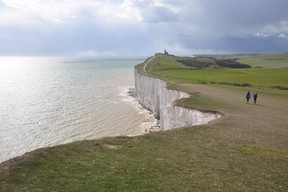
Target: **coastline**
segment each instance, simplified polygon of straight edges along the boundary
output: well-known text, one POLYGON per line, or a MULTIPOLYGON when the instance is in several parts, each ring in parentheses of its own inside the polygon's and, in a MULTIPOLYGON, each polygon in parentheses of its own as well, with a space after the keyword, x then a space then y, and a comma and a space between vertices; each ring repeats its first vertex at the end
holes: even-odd
MULTIPOLYGON (((22 157, 16 158, 0 166, 0 191, 24 191, 28 190, 55 191, 61 189, 83 191, 95 190, 130 191, 185 191, 189 190, 208 191, 264 191, 268 189, 272 191, 287 191, 287 165, 288 161, 287 140, 287 125, 286 116, 288 107, 287 92, 277 90, 271 94, 271 90, 262 90, 257 104, 246 104, 243 94, 246 88, 197 84, 180 84, 176 86, 169 84, 169 88, 190 93, 191 99, 176 100, 167 103, 168 109, 179 108, 179 114, 184 110, 176 105, 188 105, 187 108, 194 109, 194 105, 207 110, 212 109, 223 112, 224 117, 205 125, 160 131, 135 137, 113 137, 94 140, 86 140, 48 148, 39 149, 26 154, 22 157), (192 101, 195 95, 196 102, 192 101)), ((156 94, 165 100, 164 95, 171 97, 179 94, 173 91, 167 94, 166 90, 162 89, 158 90, 165 95, 156 94)))
MULTIPOLYGON (((137 108, 140 113, 144 113, 150 118, 154 121, 146 123, 144 121, 141 125, 141 126, 144 130, 144 134, 152 132, 160 131, 160 126, 157 124, 159 124, 156 118, 154 117, 152 112, 142 107, 138 101, 137 102, 137 97, 136 88, 134 87, 129 87, 128 91, 127 92, 128 96, 130 96, 137 104, 137 108)), ((131 135, 132 137, 134 136, 138 136, 142 134, 137 134, 139 135, 131 135)))
MULTIPOLYGON (((152 122, 145 122, 141 123, 140 128, 143 132, 138 134, 130 135, 126 135, 129 137, 135 137, 154 132, 165 131, 161 129, 159 120, 153 115, 153 112, 147 109, 140 104, 137 100, 137 95, 136 88, 130 86, 123 90, 126 90, 121 92, 118 94, 124 97, 130 97, 123 100, 127 102, 128 102, 134 106, 137 111, 141 114, 145 114, 148 118, 151 118, 152 122)), ((40 148, 38 148, 34 150, 30 151, 27 152, 22 155, 11 158, 2 162, 0 162, 0 167, 6 167, 7 165, 12 163, 16 161, 20 161, 24 160, 28 158, 35 152, 42 149, 49 148, 50 148, 50 146, 46 147, 40 148)), ((179 100, 175 100, 170 104, 177 107, 186 108, 189 110, 197 110, 198 112, 198 109, 185 107, 186 106, 180 106, 178 103, 179 100)), ((186 98, 192 96, 187 93, 183 92, 181 92, 181 98, 186 98)), ((217 118, 212 118, 208 121, 204 123, 203 124, 203 125, 209 123, 209 122, 218 119, 220 116, 217 118)), ((181 126, 179 127, 172 128, 175 129, 180 128, 185 126, 181 126)), ((59 144, 62 145, 67 145, 65 144, 59 144)), ((100 138, 98 139, 102 139, 104 138, 100 138)), ((56 146, 52 146, 51 147, 55 147, 56 146)), ((195 124, 198 125, 200 124, 195 124)), ((77 142, 79 141, 74 141, 77 142)), ((69 144, 71 143, 66 143, 69 144)), ((55 145, 58 146, 60 145, 55 145)))
MULTIPOLYGON (((139 128, 141 133, 137 134, 131 134, 125 135, 129 137, 133 137, 153 132, 167 130, 169 129, 165 129, 161 128, 161 121, 167 121, 162 119, 157 118, 153 112, 153 110, 149 110, 149 107, 146 106, 142 104, 137 99, 137 91, 135 87, 128 86, 126 87, 118 87, 123 90, 118 94, 123 97, 122 100, 131 104, 132 104, 133 108, 136 109, 139 114, 145 114, 148 120, 146 122, 142 122, 139 128), (128 99, 126 98, 129 97, 128 99)), ((189 93, 181 92, 178 94, 181 96, 174 100, 174 99, 169 103, 169 107, 170 106, 179 111, 180 109, 179 114, 184 112, 182 111, 187 107, 179 105, 178 104, 179 99, 184 98, 190 97, 189 93)), ((178 125, 173 127, 173 129, 188 126, 200 125, 201 123, 192 124, 190 123, 181 124, 177 123, 178 125)), ((24 157, 26 153, 34 152, 32 151, 36 150, 46 148, 45 146, 43 147, 35 148, 34 150, 28 151, 23 153, 24 157)), ((6 161, 8 161, 15 158, 21 157, 21 155, 16 156, 3 161, 0 164, 6 161)), ((192 109, 188 108, 188 111, 183 113, 191 113, 189 111, 194 110, 198 111, 198 109, 192 109)), ((167 90, 166 85, 161 87, 164 89, 167 90)), ((209 121, 202 123, 205 124, 214 119, 210 119, 209 121)), ((57 145, 53 145, 51 146, 46 146, 48 147, 59 146, 57 145)), ((168 115, 168 116, 173 117, 173 115, 169 114, 168 115)), ((177 119, 174 121, 177 121, 178 117, 177 117, 173 119, 177 119)), ((98 139, 104 138, 106 137, 102 137, 100 138, 95 138, 98 139)), ((169 92, 169 91, 165 93, 166 94, 170 93, 169 92)), ((134 81, 136 77, 134 75, 134 81)), ((155 78, 151 78, 155 80, 157 79, 155 78)), ((190 118, 191 116, 189 117, 184 117, 186 118, 190 118)), ((67 143, 63 144, 67 144, 71 143, 71 142, 67 143)), ((73 144, 73 142, 78 142, 76 141, 72 141, 73 144)), ((152 61, 150 59, 148 62, 152 61)), ((148 77, 146 78, 150 78, 152 77, 148 77)), ((195 115, 199 116, 198 114, 195 115)))
POLYGON ((180 101, 185 98, 191 98, 192 96, 186 92, 170 89, 167 86, 167 82, 158 78, 148 76, 139 73, 137 69, 135 69, 134 74, 135 84, 137 99, 140 105, 144 108, 152 112, 154 116, 158 121, 158 124, 161 130, 169 130, 177 128, 194 126, 197 125, 202 125, 206 124, 223 116, 223 113, 216 111, 208 110, 204 110, 193 107, 185 106, 180 101))

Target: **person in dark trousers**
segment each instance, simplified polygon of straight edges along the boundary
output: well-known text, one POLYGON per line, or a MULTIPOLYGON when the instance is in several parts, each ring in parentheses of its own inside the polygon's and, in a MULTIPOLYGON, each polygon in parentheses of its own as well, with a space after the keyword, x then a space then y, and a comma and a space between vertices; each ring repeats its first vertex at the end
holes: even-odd
POLYGON ((248 105, 249 101, 249 100, 251 96, 250 91, 247 91, 246 96, 246 100, 247 100, 246 102, 248 105))
POLYGON ((254 93, 253 97, 254 99, 254 104, 256 104, 258 95, 257 93, 254 93))

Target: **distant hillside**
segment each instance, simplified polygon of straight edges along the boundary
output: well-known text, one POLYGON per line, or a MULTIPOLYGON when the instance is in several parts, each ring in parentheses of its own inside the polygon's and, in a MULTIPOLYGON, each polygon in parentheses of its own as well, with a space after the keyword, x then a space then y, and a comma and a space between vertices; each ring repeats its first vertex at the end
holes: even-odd
POLYGON ((246 64, 242 64, 242 63, 236 61, 236 59, 226 59, 208 58, 192 58, 186 57, 184 58, 177 58, 176 61, 179 62, 184 65, 189 67, 200 68, 251 68, 251 66, 246 64))
POLYGON ((149 58, 143 63, 135 67, 139 73, 153 77, 155 77, 171 81, 175 81, 183 83, 202 84, 213 84, 226 85, 250 87, 272 88, 275 89, 288 90, 288 64, 285 64, 288 59, 285 59, 288 54, 252 55, 230 55, 218 57, 211 57, 213 56, 205 57, 201 56, 197 57, 180 57, 172 55, 156 54, 154 56, 149 58), (244 58, 246 62, 251 62, 251 66, 242 62, 241 62, 244 58), (271 62, 275 60, 275 64, 271 62))
POLYGON ((256 67, 275 68, 287 68, 288 64, 288 53, 277 53, 273 54, 257 54, 237 55, 228 55, 224 58, 231 59, 236 59, 236 61, 241 63, 251 65, 252 67, 256 67))

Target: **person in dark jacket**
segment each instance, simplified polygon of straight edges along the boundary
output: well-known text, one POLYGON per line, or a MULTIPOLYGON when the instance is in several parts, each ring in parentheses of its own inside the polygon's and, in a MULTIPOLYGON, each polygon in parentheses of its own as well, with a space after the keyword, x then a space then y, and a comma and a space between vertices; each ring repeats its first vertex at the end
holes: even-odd
POLYGON ((247 91, 246 94, 246 102, 248 105, 249 101, 250 97, 251 97, 250 91, 247 91))
POLYGON ((254 99, 254 104, 256 104, 258 95, 257 93, 254 93, 253 97, 254 99))

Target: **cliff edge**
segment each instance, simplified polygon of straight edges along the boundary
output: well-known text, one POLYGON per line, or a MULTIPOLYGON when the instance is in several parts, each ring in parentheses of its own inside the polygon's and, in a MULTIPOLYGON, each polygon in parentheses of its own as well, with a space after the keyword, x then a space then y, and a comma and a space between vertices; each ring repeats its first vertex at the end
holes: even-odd
MULTIPOLYGON (((155 118, 158 119, 158 125, 160 126, 160 130, 168 130, 176 128, 205 124, 209 122, 222 116, 220 113, 210 112, 206 112, 195 109, 190 108, 177 105, 177 100, 190 97, 191 96, 187 93, 175 90, 171 90, 167 88, 167 83, 160 79, 144 75, 139 73, 137 68, 135 70, 134 78, 135 80, 135 86, 137 99, 140 105, 144 108, 152 112, 155 118)), ((147 63, 143 64, 146 68, 147 63)), ((150 59, 145 62, 150 62, 151 58, 150 59)))

